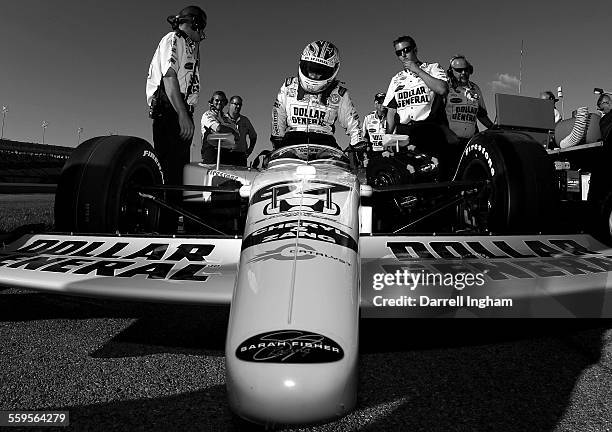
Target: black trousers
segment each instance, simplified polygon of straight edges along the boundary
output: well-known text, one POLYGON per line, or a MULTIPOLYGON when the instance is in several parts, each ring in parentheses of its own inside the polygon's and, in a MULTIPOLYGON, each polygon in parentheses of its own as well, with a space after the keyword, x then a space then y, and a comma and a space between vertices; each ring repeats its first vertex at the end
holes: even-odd
MULTIPOLYGON (((169 185, 183 185, 183 171, 184 167, 189 161, 191 140, 183 140, 180 136, 180 128, 178 120, 178 115, 173 111, 153 120, 153 135, 154 147, 159 157, 162 168, 164 173, 165 183, 169 185)), ((159 230, 163 233, 175 233, 178 227, 178 213, 162 208, 160 215, 160 223, 159 230)), ((167 192, 165 198, 171 204, 181 205, 182 201, 182 192, 167 192)))
POLYGON ((410 136, 410 144, 415 146, 418 151, 438 158, 439 164, 440 180, 450 180, 454 173, 460 156, 463 149, 459 143, 450 143, 447 138, 442 126, 436 123, 423 121, 424 122, 415 122, 408 124, 397 124, 395 133, 410 136))

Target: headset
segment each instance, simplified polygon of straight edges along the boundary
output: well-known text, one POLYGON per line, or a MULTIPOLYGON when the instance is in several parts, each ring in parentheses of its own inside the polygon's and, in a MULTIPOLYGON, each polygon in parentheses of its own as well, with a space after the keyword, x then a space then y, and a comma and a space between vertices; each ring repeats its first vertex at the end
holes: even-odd
POLYGON ((204 11, 198 7, 192 6, 185 9, 190 9, 187 11, 183 10, 177 15, 168 17, 167 20, 171 25, 173 30, 178 31, 180 23, 190 23, 193 31, 198 32, 202 30, 206 27, 206 15, 204 11))
POLYGON ((469 62, 464 55, 459 54, 454 56, 449 60, 449 66, 447 70, 447 74, 450 76, 454 76, 452 74, 453 70, 451 65, 453 61, 459 59, 463 59, 466 63, 467 71, 469 75, 473 74, 474 70, 473 66, 469 62))

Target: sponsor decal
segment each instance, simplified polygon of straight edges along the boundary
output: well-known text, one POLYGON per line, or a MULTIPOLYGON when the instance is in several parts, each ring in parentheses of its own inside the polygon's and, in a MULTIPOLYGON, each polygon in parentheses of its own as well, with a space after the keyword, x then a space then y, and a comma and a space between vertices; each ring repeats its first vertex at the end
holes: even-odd
POLYGON ((330 99, 329 99, 332 104, 338 104, 340 100, 340 96, 338 94, 334 93, 330 95, 330 99))
POLYGON ((164 172, 158 159, 154 153, 148 150, 144 150, 143 157, 147 157, 151 158, 158 168, 159 171, 161 175, 162 181, 162 183, 166 183, 164 181, 164 172))
POLYGON ((321 222, 298 220, 289 220, 291 221, 275 223, 259 229, 251 233, 244 238, 242 245, 242 251, 252 246, 282 240, 294 239, 313 240, 339 245, 353 250, 357 253, 357 241, 347 233, 339 229, 321 222))
POLYGON ((294 125, 309 125, 326 126, 326 122, 327 110, 314 107, 310 107, 298 105, 291 105, 290 109, 291 123, 294 125))
POLYGON ((313 247, 302 244, 282 246, 274 250, 259 253, 247 262, 250 263, 272 260, 279 261, 286 261, 296 259, 297 261, 310 260, 318 257, 333 260, 349 266, 352 264, 342 259, 326 253, 317 251, 313 247))
MULTIPOLYGON (((289 211, 275 214, 253 221, 253 225, 259 225, 281 218, 286 219, 295 218, 299 218, 303 213, 300 209, 295 211, 289 211)), ((317 219, 330 222, 344 227, 349 230, 351 230, 352 226, 348 224, 342 222, 336 218, 327 216, 322 213, 316 213, 312 212, 307 214, 309 218, 317 219)))
POLYGON ((464 101, 460 98, 454 97, 452 98, 450 98, 450 102, 453 103, 460 103, 464 101))
MULTIPOLYGON (((255 192, 251 198, 250 205, 265 201, 269 201, 271 205, 274 199, 279 200, 291 198, 304 195, 309 195, 327 199, 327 196, 331 201, 331 196, 338 193, 351 191, 349 186, 314 180, 305 184, 301 182, 292 181, 275 183, 264 187, 255 192)), ((271 206, 275 208, 278 204, 271 206)))
POLYGON ((36 271, 70 274, 121 277, 194 281, 206 281, 211 273, 218 269, 219 264, 208 262, 208 257, 215 248, 214 244, 197 244, 185 243, 171 246, 167 243, 138 243, 138 248, 134 248, 134 243, 123 242, 71 240, 37 239, 8 254, 0 254, 0 267, 36 271))
POLYGON ((404 91, 400 91, 396 90, 395 97, 397 102, 398 108, 400 108, 412 105, 423 105, 429 103, 430 99, 429 90, 426 86, 423 85, 421 86, 404 91))
POLYGON ((296 363, 300 364, 327 363, 338 361, 345 357, 342 347, 333 340, 320 334, 301 330, 279 330, 264 333, 253 336, 238 345, 235 352, 237 358, 244 361, 266 363, 296 363))
POLYGON ((237 175, 221 171, 215 170, 209 170, 208 173, 209 177, 219 177, 233 180, 241 182, 241 177, 237 176, 237 175))
POLYGON ((481 153, 481 155, 486 161, 490 171, 491 176, 495 176, 495 169, 493 166, 492 160, 489 155, 487 150, 479 144, 474 143, 467 146, 464 152, 465 156, 471 152, 481 153))
POLYGON ((387 247, 396 259, 407 264, 398 264, 381 265, 386 273, 402 272, 406 269, 413 270, 430 270, 437 273, 447 273, 451 274, 481 272, 488 280, 499 281, 511 279, 525 279, 573 276, 612 272, 612 255, 590 250, 573 239, 561 238, 563 239, 535 240, 524 240, 519 244, 511 244, 505 240, 481 241, 434 241, 425 243, 414 241, 388 241, 387 247))
POLYGON ((184 68, 190 70, 192 70, 194 66, 194 64, 190 62, 186 63, 185 62, 184 68))
POLYGON ((474 106, 460 105, 462 106, 455 106, 452 113, 451 118, 453 120, 472 123, 476 122, 478 107, 474 106))
POLYGON ((263 215, 270 215, 289 211, 300 210, 310 212, 322 213, 334 216, 340 214, 340 207, 332 199, 332 192, 333 186, 323 185, 319 185, 305 189, 301 183, 276 187, 272 187, 270 201, 264 206, 263 215), (281 195, 279 198, 279 189, 281 195))

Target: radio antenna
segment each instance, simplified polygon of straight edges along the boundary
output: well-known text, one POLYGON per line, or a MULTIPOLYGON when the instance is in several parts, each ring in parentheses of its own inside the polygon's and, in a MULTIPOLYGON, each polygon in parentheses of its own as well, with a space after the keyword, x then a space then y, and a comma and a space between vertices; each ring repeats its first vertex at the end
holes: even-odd
POLYGON ((522 73, 522 69, 523 53, 523 47, 524 45, 523 40, 522 38, 521 43, 520 57, 519 74, 519 79, 518 90, 519 96, 521 93, 522 73))

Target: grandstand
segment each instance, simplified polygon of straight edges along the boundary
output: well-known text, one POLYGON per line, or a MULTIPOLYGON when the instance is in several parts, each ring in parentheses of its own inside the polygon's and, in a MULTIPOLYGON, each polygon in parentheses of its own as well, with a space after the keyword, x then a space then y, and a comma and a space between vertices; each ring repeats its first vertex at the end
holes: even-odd
POLYGON ((36 144, 2 139, 0 142, 0 183, 56 183, 62 168, 72 152, 74 148, 51 145, 36 144))

